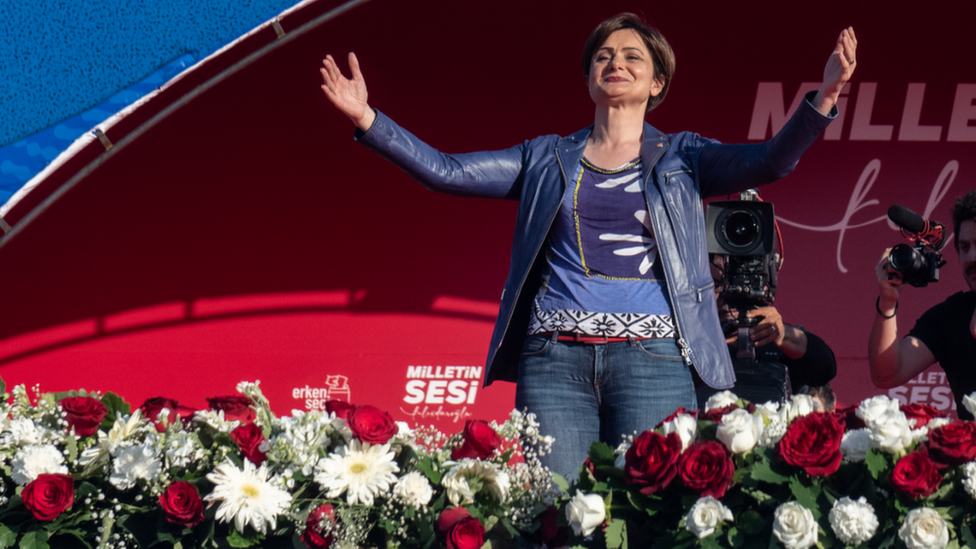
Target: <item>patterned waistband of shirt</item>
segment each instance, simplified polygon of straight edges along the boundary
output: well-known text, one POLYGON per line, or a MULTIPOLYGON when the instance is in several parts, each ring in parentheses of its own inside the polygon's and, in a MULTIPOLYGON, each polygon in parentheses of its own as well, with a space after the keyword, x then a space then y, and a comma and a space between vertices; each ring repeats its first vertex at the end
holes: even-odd
POLYGON ((631 313, 597 313, 565 309, 552 311, 544 311, 536 309, 532 314, 526 335, 531 335, 548 332, 572 332, 590 336, 607 337, 662 338, 677 338, 672 315, 635 314, 631 313))

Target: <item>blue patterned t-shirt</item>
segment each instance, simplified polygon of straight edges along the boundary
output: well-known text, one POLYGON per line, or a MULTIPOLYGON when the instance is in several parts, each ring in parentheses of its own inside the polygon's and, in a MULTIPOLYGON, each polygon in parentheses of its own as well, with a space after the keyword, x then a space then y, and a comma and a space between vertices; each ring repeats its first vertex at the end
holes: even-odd
POLYGON ((638 159, 612 170, 605 170, 592 165, 584 158, 578 167, 562 201, 558 215, 548 239, 547 259, 548 265, 535 300, 533 317, 530 322, 529 333, 565 331, 614 337, 674 337, 674 331, 664 275, 644 193, 641 163, 638 159))

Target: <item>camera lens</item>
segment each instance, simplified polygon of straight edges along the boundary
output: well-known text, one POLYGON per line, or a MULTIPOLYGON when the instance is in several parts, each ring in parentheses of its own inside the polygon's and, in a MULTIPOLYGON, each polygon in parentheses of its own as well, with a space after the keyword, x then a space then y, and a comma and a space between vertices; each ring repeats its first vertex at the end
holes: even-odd
POLYGON ((747 211, 739 210, 728 215, 723 226, 723 231, 726 238, 731 245, 738 247, 746 247, 754 244, 760 232, 760 223, 753 213, 747 211))
POLYGON ((924 271, 926 267, 925 257, 915 249, 910 246, 903 244, 899 244, 892 248, 888 259, 890 264, 893 269, 906 275, 912 275, 924 271))

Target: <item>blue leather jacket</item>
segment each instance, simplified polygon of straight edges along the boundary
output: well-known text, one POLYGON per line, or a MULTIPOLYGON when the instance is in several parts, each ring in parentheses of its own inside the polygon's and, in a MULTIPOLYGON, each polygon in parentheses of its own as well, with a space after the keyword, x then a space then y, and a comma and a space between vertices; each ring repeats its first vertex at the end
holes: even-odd
MULTIPOLYGON (((790 173, 803 153, 836 115, 824 116, 805 100, 781 131, 770 140, 759 144, 727 145, 687 132, 665 135, 645 122, 642 160, 645 194, 663 264, 679 337, 678 342, 686 362, 694 366, 702 381, 715 388, 730 388, 735 380, 728 349, 720 326, 708 261, 702 199, 735 193, 775 181, 790 173)), ((505 150, 448 155, 432 148, 379 112, 368 132, 356 131, 357 140, 398 166, 429 189, 456 195, 519 200, 510 266, 486 362, 485 387, 496 380, 516 381, 522 344, 526 336, 532 303, 546 265, 543 251, 567 184, 567 175, 578 166, 592 127, 566 137, 544 135, 505 150)))

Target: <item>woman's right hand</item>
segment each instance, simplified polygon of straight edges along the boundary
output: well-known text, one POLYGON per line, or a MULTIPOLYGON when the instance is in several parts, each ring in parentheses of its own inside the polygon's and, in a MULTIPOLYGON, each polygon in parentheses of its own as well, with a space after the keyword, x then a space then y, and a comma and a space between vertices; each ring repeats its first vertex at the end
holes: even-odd
POLYGON ((878 279, 880 297, 878 307, 879 309, 888 313, 896 306, 899 298, 900 288, 903 282, 901 274, 892 268, 888 259, 892 248, 886 248, 876 267, 876 275, 878 279))
POLYGON ((367 102, 367 89, 359 65, 358 60, 354 53, 350 52, 347 57, 352 76, 351 80, 343 76, 332 56, 328 54, 323 61, 323 66, 320 70, 324 82, 322 88, 328 98, 338 110, 351 119, 355 125, 366 132, 375 120, 375 113, 369 106, 367 102))

